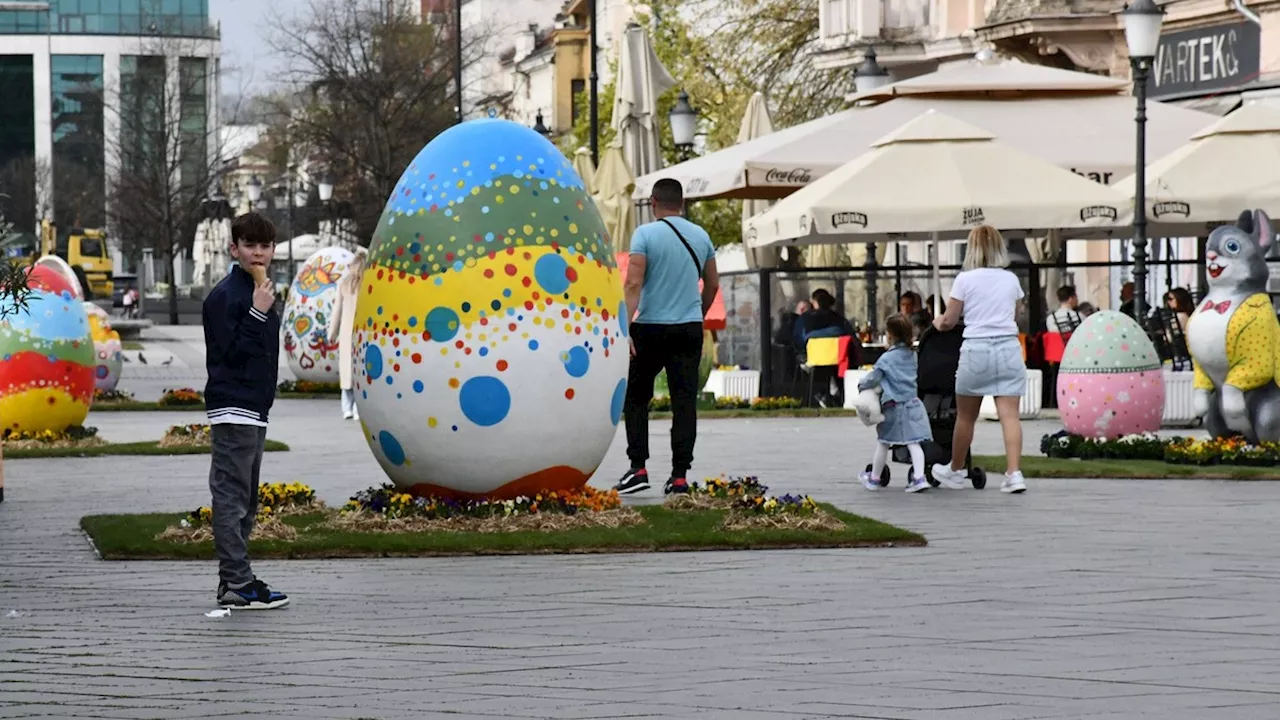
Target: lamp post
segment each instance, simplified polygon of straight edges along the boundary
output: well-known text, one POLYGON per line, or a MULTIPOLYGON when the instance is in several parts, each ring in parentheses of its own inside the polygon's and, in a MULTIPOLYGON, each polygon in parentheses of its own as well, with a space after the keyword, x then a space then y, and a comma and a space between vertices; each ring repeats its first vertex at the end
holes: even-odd
POLYGON ((891 77, 887 70, 878 63, 877 57, 874 46, 869 46, 864 54, 864 60, 856 69, 854 75, 855 89, 857 93, 869 92, 891 83, 891 77))
MULTIPOLYGON (((687 92, 680 90, 676 104, 669 113, 669 119, 674 145, 679 153, 681 162, 688 160, 695 145, 698 113, 690 104, 687 92)), ((686 197, 685 217, 691 219, 691 211, 686 197)))
POLYGON ((455 63, 454 74, 456 101, 456 117, 457 123, 461 124, 464 118, 463 109, 463 41, 462 8, 463 0, 456 0, 454 18, 455 50, 455 63))
POLYGON ((246 186, 247 195, 250 202, 250 212, 255 211, 259 209, 259 201, 261 200, 263 189, 263 184, 260 178, 256 175, 251 177, 246 186))
POLYGON ((1164 12, 1153 0, 1135 0, 1120 13, 1124 26, 1130 61, 1136 99, 1136 142, 1134 248, 1134 281, 1135 287, 1134 318, 1145 328, 1147 290, 1147 250, 1145 193, 1147 81, 1158 47, 1164 12))
POLYGON ((599 134, 598 89, 599 78, 598 69, 597 10, 595 0, 587 0, 589 31, 589 102, 590 148, 593 165, 599 166, 599 151, 598 144, 599 134))
MULTIPOLYGON (((319 199, 324 206, 325 218, 329 224, 331 233, 337 235, 333 226, 334 220, 333 215, 332 198, 334 187, 332 177, 327 171, 321 175, 317 185, 319 199)), ((323 234, 321 231, 321 246, 325 245, 323 234)))
POLYGON ((552 131, 545 126, 543 114, 540 109, 539 109, 536 115, 535 123, 532 128, 536 132, 540 135, 546 138, 550 138, 552 131))

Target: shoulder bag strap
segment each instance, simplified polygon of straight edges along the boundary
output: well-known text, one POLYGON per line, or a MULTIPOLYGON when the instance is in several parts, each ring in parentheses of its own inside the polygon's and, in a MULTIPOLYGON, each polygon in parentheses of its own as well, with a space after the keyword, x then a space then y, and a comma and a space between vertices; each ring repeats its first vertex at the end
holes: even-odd
POLYGON ((687 250, 694 263, 698 277, 702 278, 702 267, 695 252, 689 243, 670 221, 665 218, 660 220, 669 227, 675 233, 687 250))

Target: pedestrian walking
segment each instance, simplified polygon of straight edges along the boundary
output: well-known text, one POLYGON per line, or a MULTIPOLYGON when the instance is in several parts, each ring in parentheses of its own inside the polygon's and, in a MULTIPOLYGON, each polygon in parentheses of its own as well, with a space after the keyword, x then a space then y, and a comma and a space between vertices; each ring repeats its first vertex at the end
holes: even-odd
POLYGON ((677 180, 663 179, 654 184, 651 199, 655 221, 637 228, 633 236, 625 286, 625 294, 631 356, 624 407, 628 457, 631 466, 614 488, 622 495, 638 492, 650 488, 646 463, 649 457, 649 409, 657 374, 665 369, 670 393, 672 414, 672 472, 664 487, 664 494, 688 492, 687 474, 692 465, 696 434, 696 404, 703 337, 703 320, 719 288, 714 247, 706 230, 683 217, 683 188, 677 180))
POLYGON ((215 597, 221 606, 243 609, 272 609, 288 604, 287 595, 273 590, 253 575, 248 556, 248 542, 257 513, 260 475, 269 413, 275 397, 281 320, 274 306, 275 296, 266 272, 274 254, 276 230, 267 218, 253 211, 234 220, 230 252, 239 264, 205 298, 202 315, 207 353, 206 407, 212 435, 212 458, 209 482, 212 499, 214 546, 219 562, 219 582, 215 597))
POLYGON ((339 361, 342 415, 344 419, 359 419, 353 388, 353 346, 354 318, 359 289, 367 255, 367 250, 361 246, 355 253, 355 257, 344 273, 339 283, 339 291, 331 316, 331 321, 328 333, 328 341, 331 345, 336 342, 339 347, 339 361))

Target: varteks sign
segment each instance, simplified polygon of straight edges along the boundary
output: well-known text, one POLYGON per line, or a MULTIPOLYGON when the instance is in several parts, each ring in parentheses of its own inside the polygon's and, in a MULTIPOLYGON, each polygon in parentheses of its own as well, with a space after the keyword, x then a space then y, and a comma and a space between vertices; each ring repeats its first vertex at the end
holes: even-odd
POLYGON ((1256 79, 1260 66, 1260 29, 1250 21, 1167 33, 1160 39, 1148 89, 1152 98, 1231 88, 1256 79))

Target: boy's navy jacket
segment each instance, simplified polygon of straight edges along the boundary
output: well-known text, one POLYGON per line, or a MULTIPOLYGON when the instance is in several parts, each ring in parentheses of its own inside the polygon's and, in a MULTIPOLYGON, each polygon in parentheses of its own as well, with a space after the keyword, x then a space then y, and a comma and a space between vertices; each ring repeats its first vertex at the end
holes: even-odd
POLYGON ((264 315, 253 306, 254 281, 251 275, 236 264, 229 275, 217 284, 204 300, 202 314, 207 356, 206 408, 210 421, 232 421, 236 419, 266 423, 275 397, 278 367, 280 319, 274 308, 264 315))

